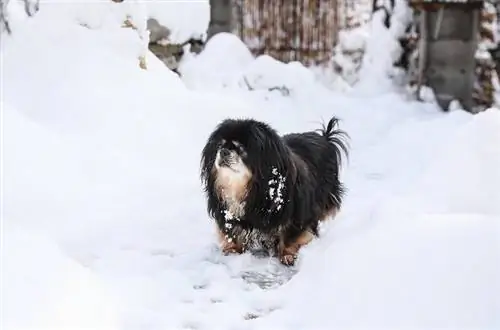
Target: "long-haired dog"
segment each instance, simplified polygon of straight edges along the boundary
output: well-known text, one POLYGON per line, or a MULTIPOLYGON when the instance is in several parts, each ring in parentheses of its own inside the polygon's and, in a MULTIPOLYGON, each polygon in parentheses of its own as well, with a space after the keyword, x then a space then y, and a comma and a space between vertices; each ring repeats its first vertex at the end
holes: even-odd
POLYGON ((339 179, 339 171, 343 151, 347 156, 347 148, 344 138, 347 134, 337 128, 338 120, 333 118, 317 132, 298 133, 279 136, 275 130, 265 123, 250 119, 225 119, 211 134, 202 152, 201 167, 201 176, 207 197, 209 215, 215 219, 223 253, 241 253, 249 249, 266 249, 279 257, 281 262, 286 265, 293 265, 300 248, 310 242, 318 233, 319 222, 334 216, 340 208, 345 189, 339 179))

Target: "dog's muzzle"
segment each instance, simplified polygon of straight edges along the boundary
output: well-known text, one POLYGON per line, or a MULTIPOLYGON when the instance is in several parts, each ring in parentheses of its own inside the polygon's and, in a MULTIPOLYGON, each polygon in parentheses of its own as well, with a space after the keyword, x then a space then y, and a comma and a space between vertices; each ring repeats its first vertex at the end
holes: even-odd
POLYGON ((221 148, 219 154, 220 152, 220 155, 221 159, 225 159, 230 157, 231 153, 228 149, 224 148, 221 148))
POLYGON ((220 166, 224 166, 228 167, 232 165, 233 163, 232 156, 231 152, 227 149, 225 148, 223 148, 219 150, 218 165, 220 166))

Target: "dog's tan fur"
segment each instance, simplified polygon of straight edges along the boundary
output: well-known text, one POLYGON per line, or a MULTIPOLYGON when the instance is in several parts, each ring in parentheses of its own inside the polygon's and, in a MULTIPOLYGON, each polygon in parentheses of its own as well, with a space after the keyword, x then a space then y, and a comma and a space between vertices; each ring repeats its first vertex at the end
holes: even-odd
POLYGON ((247 169, 242 172, 237 173, 228 168, 220 168, 218 169, 214 167, 214 171, 217 171, 217 177, 215 184, 218 197, 225 201, 228 210, 234 217, 239 217, 243 216, 244 209, 244 205, 243 201, 246 196, 248 184, 250 181, 252 176, 251 172, 247 169))
MULTIPOLYGON (((312 232, 308 230, 304 230, 294 241, 289 244, 285 245, 283 239, 281 239, 279 244, 278 251, 280 260, 283 264, 288 265, 293 265, 298 255, 300 249, 304 246, 310 243, 314 238, 314 236, 312 232)), ((333 208, 325 211, 323 216, 320 219, 320 221, 325 222, 335 217, 339 209, 333 208)))
POLYGON ((299 251, 301 247, 305 246, 313 240, 314 236, 309 230, 304 230, 295 240, 289 244, 285 245, 285 244, 282 238, 279 243, 278 252, 281 263, 288 265, 293 265, 297 257, 299 251))
POLYGON ((333 209, 325 210, 325 211, 320 219, 320 221, 325 222, 327 221, 335 218, 338 212, 338 209, 336 208, 331 208, 333 209))
POLYGON ((236 253, 240 254, 244 252, 244 247, 241 243, 236 241, 236 240, 229 241, 227 237, 221 230, 217 228, 217 233, 219 244, 223 253, 225 254, 236 253))

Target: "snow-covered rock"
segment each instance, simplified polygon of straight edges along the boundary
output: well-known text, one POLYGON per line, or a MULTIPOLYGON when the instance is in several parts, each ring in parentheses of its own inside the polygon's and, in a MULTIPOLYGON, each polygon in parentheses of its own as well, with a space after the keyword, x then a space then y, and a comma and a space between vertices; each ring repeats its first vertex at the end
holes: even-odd
POLYGON ((317 85, 314 74, 308 69, 298 62, 283 63, 267 55, 262 55, 258 57, 242 72, 238 82, 239 86, 248 88, 250 90, 259 90, 278 91, 284 95, 307 89, 313 86, 317 85))
POLYGON ((207 42, 202 52, 198 55, 188 55, 180 64, 179 70, 183 77, 183 79, 189 87, 194 88, 210 85, 214 88, 218 88, 230 86, 235 84, 237 75, 254 60, 254 57, 244 43, 235 35, 228 33, 218 33, 207 42))

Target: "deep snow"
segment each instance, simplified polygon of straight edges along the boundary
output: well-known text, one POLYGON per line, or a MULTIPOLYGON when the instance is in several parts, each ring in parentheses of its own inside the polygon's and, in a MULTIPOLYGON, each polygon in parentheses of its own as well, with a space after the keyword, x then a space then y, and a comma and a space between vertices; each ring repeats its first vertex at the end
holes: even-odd
MULTIPOLYGON (((319 84, 310 72, 297 63, 283 64, 265 56, 254 61, 236 39, 222 34, 197 58, 187 59, 181 68, 187 73, 184 83, 148 53, 148 71, 139 69, 136 59, 137 36, 131 31, 110 26, 92 30, 82 26, 65 10, 44 10, 35 17, 16 25, 14 36, 3 39, 2 52, 2 294, 2 328, 91 329, 249 329, 413 328, 494 329, 500 326, 500 112, 496 108, 474 116, 459 110, 442 114, 434 103, 417 103, 369 75, 361 89, 342 94, 319 84), (323 229, 323 237, 302 250, 297 268, 282 268, 277 261, 249 256, 222 256, 216 248, 212 221, 207 216, 198 174, 201 148, 212 129, 222 118, 251 116, 270 123, 282 133, 314 129, 333 115, 341 117, 341 127, 351 135, 351 155, 341 175, 349 191, 341 214, 323 229), (250 92, 244 78, 255 87, 250 92)), ((380 67, 375 72, 383 78, 386 72, 380 67)))

